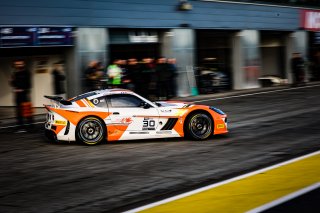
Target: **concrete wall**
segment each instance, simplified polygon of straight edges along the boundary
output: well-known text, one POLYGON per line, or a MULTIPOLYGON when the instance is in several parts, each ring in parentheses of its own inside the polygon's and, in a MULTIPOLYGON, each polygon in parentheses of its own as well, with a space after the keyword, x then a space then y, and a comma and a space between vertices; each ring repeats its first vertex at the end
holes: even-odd
POLYGON ((199 1, 189 1, 193 6, 192 11, 177 11, 178 0, 129 0, 116 1, 114 0, 58 0, 53 1, 41 0, 0 0, 0 25, 62 25, 85 26, 95 26, 133 28, 178 28, 183 24, 187 24, 193 28, 245 29, 258 29, 293 30, 299 28, 299 10, 292 8, 226 3, 199 1))
POLYGON ((232 58, 233 62, 233 89, 244 89, 255 88, 259 87, 258 78, 261 74, 261 55, 259 46, 260 36, 260 32, 256 30, 244 30, 234 34, 233 41, 233 54, 232 58))
POLYGON ((12 63, 10 59, 6 58, 0 58, 0 83, 1 87, 0 94, 0 106, 12 106, 14 102, 13 97, 12 87, 10 86, 9 81, 11 78, 12 66, 11 68, 12 63))
MULTIPOLYGON (((297 31, 289 34, 286 38, 286 66, 286 76, 290 84, 293 80, 291 66, 291 62, 292 53, 297 52, 301 53, 304 58, 307 56, 308 40, 307 32, 303 31, 297 31)), ((309 71, 307 70, 306 70, 307 72, 309 71)))
POLYGON ((75 69, 72 70, 72 84, 74 87, 71 92, 72 96, 76 95, 82 92, 86 91, 85 84, 85 70, 90 62, 91 61, 98 61, 103 63, 103 65, 107 65, 108 61, 107 61, 107 44, 109 44, 109 38, 107 29, 99 28, 79 28, 77 34, 77 39, 75 47, 75 57, 74 65, 75 69))

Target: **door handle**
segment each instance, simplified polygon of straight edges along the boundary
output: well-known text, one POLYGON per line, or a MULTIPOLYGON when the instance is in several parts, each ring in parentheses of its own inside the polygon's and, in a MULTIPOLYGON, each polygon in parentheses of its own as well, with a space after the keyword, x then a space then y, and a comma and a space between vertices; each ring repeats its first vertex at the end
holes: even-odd
POLYGON ((114 115, 119 115, 121 113, 117 112, 113 112, 114 115))

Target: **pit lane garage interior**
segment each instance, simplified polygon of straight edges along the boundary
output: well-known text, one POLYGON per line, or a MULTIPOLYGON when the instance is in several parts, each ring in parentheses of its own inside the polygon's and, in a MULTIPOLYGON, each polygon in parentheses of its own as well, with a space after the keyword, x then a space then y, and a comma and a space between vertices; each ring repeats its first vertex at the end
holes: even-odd
POLYGON ((196 73, 197 83, 200 93, 207 93, 218 92, 222 90, 230 90, 232 87, 232 79, 231 81, 232 73, 232 36, 235 31, 217 30, 197 30, 196 33, 197 41, 196 45, 197 65, 196 73))
POLYGON ((285 39, 288 35, 288 32, 270 31, 261 31, 260 34, 260 39, 261 61, 261 76, 275 76, 279 77, 283 79, 286 78, 285 74, 286 66, 286 62, 285 64, 286 59, 285 56, 286 52, 285 39))
POLYGON ((52 72, 54 63, 60 62, 65 63, 63 66, 68 75, 67 69, 68 70, 70 60, 67 60, 68 56, 72 52, 73 48, 71 47, 25 47, 21 48, 2 48, 0 52, 0 83, 2 87, 0 91, 0 106, 14 106, 14 100, 11 86, 9 82, 13 71, 12 62, 17 59, 22 59, 26 61, 27 69, 31 72, 32 76, 32 80, 31 99, 34 107, 42 107, 44 103, 48 103, 48 101, 42 96, 54 93, 53 88, 53 78, 51 72, 52 72))
POLYGON ((124 59, 135 58, 140 61, 144 58, 152 58, 157 59, 161 54, 161 42, 159 38, 162 31, 155 30, 137 29, 130 29, 132 30, 124 29, 109 29, 110 40, 109 49, 109 60, 110 62, 115 59, 124 59))

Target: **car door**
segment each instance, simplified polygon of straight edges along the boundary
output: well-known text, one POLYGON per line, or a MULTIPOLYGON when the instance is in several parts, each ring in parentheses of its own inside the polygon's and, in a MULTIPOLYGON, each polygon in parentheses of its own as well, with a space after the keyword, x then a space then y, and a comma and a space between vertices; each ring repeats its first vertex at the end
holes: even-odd
POLYGON ((142 99, 134 95, 130 94, 115 94, 107 96, 107 101, 110 114, 109 118, 111 119, 111 125, 117 128, 121 131, 126 131, 133 132, 135 131, 140 132, 156 130, 159 124, 159 114, 157 108, 147 103, 142 99))

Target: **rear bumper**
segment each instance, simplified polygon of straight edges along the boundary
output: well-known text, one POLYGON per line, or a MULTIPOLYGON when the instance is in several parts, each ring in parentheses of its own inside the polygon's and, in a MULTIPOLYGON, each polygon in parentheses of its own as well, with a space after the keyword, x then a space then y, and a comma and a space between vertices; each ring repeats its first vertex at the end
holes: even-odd
POLYGON ((54 131, 47 129, 45 129, 45 135, 50 141, 54 142, 58 142, 57 137, 54 131))
POLYGON ((75 141, 75 126, 72 126, 68 121, 66 125, 57 125, 52 123, 54 122, 46 122, 44 126, 46 131, 46 136, 50 139, 52 139, 56 141, 75 141))

